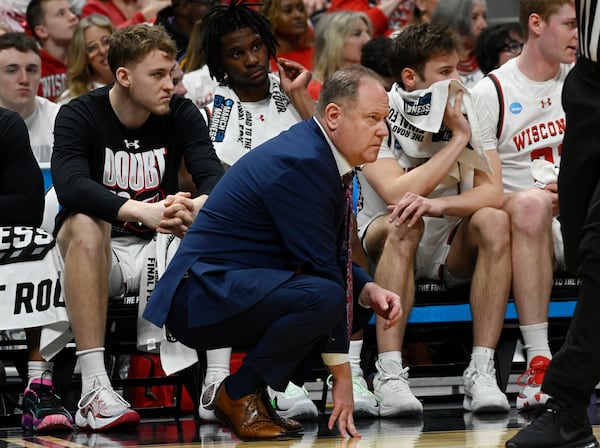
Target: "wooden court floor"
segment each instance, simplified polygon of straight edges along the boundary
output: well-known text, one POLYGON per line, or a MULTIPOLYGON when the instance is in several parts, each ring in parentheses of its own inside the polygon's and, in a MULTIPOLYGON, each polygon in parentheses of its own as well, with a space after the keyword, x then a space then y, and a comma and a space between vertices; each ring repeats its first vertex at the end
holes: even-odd
MULTIPOLYGON (((238 440, 230 431, 220 425, 200 423, 187 416, 176 422, 171 419, 143 419, 138 428, 104 433, 90 433, 76 430, 71 433, 40 435, 25 434, 19 427, 0 428, 0 448, 24 447, 29 448, 58 448, 151 446, 164 448, 209 447, 231 448, 235 447, 306 448, 312 447, 361 448, 373 447, 382 448, 480 447, 485 448, 503 447, 506 440, 528 422, 528 416, 517 413, 513 408, 509 414, 478 416, 463 412, 460 406, 427 406, 421 419, 361 419, 356 422, 362 438, 344 440, 333 431, 329 431, 326 426, 327 415, 321 415, 316 422, 305 422, 304 436, 281 440, 246 442, 238 440)), ((593 425, 600 423, 598 409, 593 407, 590 411, 590 419, 593 425)), ((600 438, 600 426, 594 426, 595 435, 600 438)))

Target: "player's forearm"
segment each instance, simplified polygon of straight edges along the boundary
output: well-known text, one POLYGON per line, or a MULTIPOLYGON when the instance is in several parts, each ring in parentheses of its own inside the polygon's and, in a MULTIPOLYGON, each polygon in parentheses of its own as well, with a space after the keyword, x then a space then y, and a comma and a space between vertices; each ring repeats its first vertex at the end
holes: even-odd
POLYGON ((432 193, 439 184, 455 169, 458 158, 464 149, 466 144, 463 139, 453 138, 424 164, 418 166, 399 177, 394 183, 390 203, 395 203, 401 199, 405 193, 410 192, 423 196, 427 196, 432 193))
POLYGON ((464 191, 457 195, 436 198, 435 200, 440 202, 443 215, 447 216, 466 217, 471 215, 481 208, 486 207, 501 208, 503 195, 490 185, 484 186, 480 186, 464 191))
POLYGON ((197 197, 193 199, 192 200, 194 204, 194 218, 195 218, 200 210, 204 205, 207 199, 208 199, 208 195, 204 194, 197 197))
POLYGON ((117 220, 125 222, 143 222, 146 217, 144 210, 145 203, 138 201, 129 199, 119 209, 117 215, 117 220))

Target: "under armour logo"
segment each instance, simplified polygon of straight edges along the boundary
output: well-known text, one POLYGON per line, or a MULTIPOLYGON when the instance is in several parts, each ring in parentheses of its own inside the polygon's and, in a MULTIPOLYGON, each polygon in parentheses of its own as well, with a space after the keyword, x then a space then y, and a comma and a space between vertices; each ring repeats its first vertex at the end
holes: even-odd
POLYGON ((259 118, 261 122, 264 122, 265 120, 265 116, 262 114, 260 114, 259 118))
POLYGON ((551 98, 547 98, 546 100, 541 100, 541 106, 542 108, 549 107, 552 105, 552 101, 551 98))
POLYGON ((126 138, 124 141, 126 147, 129 148, 140 149, 139 140, 134 140, 133 142, 129 142, 126 138))

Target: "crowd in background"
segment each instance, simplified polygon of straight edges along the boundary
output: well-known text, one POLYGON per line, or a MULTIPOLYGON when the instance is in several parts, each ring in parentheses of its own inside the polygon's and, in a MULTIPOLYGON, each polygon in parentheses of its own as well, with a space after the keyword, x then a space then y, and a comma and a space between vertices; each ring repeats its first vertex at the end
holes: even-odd
MULTIPOLYGON (((170 72, 170 94, 188 98, 196 110, 184 114, 187 124, 206 134, 192 136, 207 152, 195 159, 186 143, 182 145, 185 162, 169 167, 174 197, 167 207, 188 206, 195 217, 217 179, 250 151, 298 123, 311 118, 322 88, 335 72, 359 63, 380 75, 390 100, 389 134, 376 161, 365 166, 358 176, 353 259, 372 271, 376 283, 399 295, 405 314, 394 331, 383 331, 384 319, 376 317, 379 357, 372 389, 368 387, 360 368, 363 324, 356 309, 347 356, 351 369, 355 416, 402 416, 420 414, 424 408, 409 388, 408 364, 402 358, 403 333, 414 298, 414 281, 419 278, 434 278, 450 286, 470 281, 473 318, 473 352, 465 376, 465 409, 474 412, 507 412, 511 405, 496 383, 493 361, 508 298, 512 292, 518 309, 527 363, 516 408, 542 407, 549 398, 540 388, 552 355, 548 345, 548 305, 552 275, 563 268, 556 180, 565 118, 559 101, 563 80, 575 61, 577 40, 573 1, 522 1, 520 22, 500 23, 487 15, 486 0, 333 0, 267 0, 259 6, 234 3, 235 9, 214 0, 7 0, 0 7, 0 106, 15 112, 26 122, 32 154, 43 170, 52 165, 60 200, 69 197, 68 206, 76 209, 77 200, 66 193, 76 182, 58 169, 74 169, 64 151, 53 155, 53 148, 94 141, 93 132, 78 140, 64 129, 87 124, 73 116, 101 106, 77 98, 109 98, 121 123, 120 109, 114 108, 113 86, 128 85, 127 74, 109 61, 109 51, 116 32, 137 24, 160 27, 171 37, 177 64, 170 72), (469 145, 481 154, 479 160, 467 159, 462 150, 469 145), (428 107, 424 113, 404 116, 410 108, 428 107), (534 276, 526 264, 540 266, 534 276), (211 167, 201 169, 200 157, 211 167)), ((92 225, 88 220, 70 222, 64 208, 56 232, 51 213, 46 230, 55 233, 68 274, 64 288, 69 316, 49 317, 73 323, 84 387, 75 423, 97 429, 138 422, 140 417, 112 391, 102 362, 104 329, 89 337, 84 313, 73 308, 81 291, 73 284, 76 229, 92 225), (111 417, 99 423, 79 414, 94 400, 105 400, 111 417)), ((40 334, 45 322, 26 328, 30 351, 27 390, 31 403, 22 424, 27 430, 72 426, 73 419, 52 394, 51 364, 40 350, 40 334), (49 393, 58 410, 49 417, 37 414, 36 398, 49 393)), ((199 416, 206 421, 219 420, 214 408, 218 388, 230 375, 231 347, 207 350, 207 369, 199 402, 199 416)), ((293 431, 293 424, 286 420, 315 418, 318 412, 300 381, 289 381, 283 390, 268 390, 280 418, 277 428, 293 431)), ((94 221, 114 219, 129 222, 125 229, 144 241, 143 220, 103 210, 94 221)), ((94 223, 97 240, 104 244, 110 229, 94 223)), ((1 226, 42 224, 38 219, 20 222, 0 221, 1 226)), ((110 260, 103 259, 102 275, 112 281, 110 260)), ((46 211, 58 211, 58 202, 46 196, 46 211)), ((105 110, 95 125, 112 124, 105 110)), ((128 246, 115 249, 113 236, 113 256, 133 250, 128 246)), ((111 286, 93 294, 123 293, 111 286)), ((242 389, 238 375, 227 387, 242 389)), ((134 148, 138 140, 124 140, 134 148)), ((126 271, 120 281, 128 286, 126 271)))

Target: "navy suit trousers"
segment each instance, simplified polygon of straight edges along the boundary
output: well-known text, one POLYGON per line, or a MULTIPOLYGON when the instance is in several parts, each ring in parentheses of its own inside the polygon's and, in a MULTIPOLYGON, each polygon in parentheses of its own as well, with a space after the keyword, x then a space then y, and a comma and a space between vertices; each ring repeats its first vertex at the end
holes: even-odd
MULTIPOLYGON (((336 282, 319 277, 307 275, 297 275, 278 287, 252 307, 232 317, 212 325, 199 327, 190 327, 188 323, 188 310, 184 300, 179 300, 176 293, 166 324, 168 330, 178 340, 188 346, 200 350, 228 347, 248 351, 243 363, 256 372, 266 384, 277 390, 284 390, 290 379, 299 384, 304 383, 303 373, 309 371, 309 364, 314 363, 322 342, 326 341, 330 331, 341 319, 345 319, 345 294, 343 288, 336 282)), ((185 298, 194 289, 194 281, 192 276, 182 284, 179 289, 185 298)), ((193 300, 203 300, 199 296, 193 300)))

